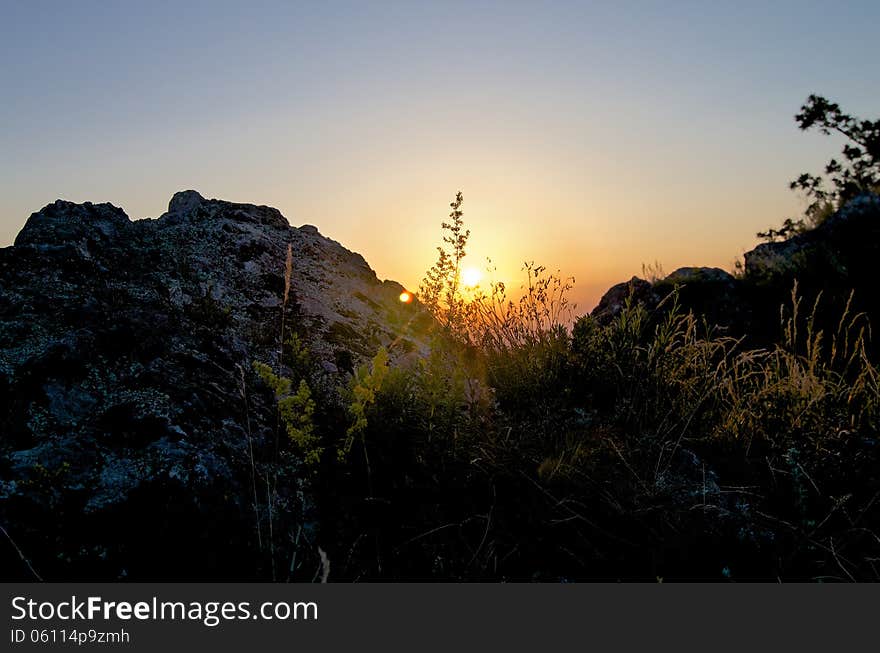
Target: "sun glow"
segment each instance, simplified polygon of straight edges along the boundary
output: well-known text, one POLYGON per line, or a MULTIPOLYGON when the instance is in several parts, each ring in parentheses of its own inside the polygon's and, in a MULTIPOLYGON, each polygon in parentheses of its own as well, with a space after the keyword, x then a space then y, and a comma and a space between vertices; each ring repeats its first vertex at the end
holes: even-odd
POLYGON ((413 295, 407 291, 403 291, 399 296, 400 302, 407 304, 413 302, 413 295))
POLYGON ((478 285, 482 278, 482 274, 480 270, 474 267, 464 268, 461 274, 461 280, 464 287, 468 288, 472 288, 478 285))

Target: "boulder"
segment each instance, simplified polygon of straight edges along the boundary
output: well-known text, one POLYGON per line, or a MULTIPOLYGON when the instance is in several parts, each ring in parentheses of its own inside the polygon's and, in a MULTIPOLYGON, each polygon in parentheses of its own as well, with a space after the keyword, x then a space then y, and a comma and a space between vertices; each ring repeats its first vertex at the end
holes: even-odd
POLYGON ((608 324, 623 310, 627 303, 641 304, 653 309, 661 298, 654 292, 652 284, 646 280, 633 276, 629 281, 616 284, 605 293, 591 313, 591 317, 601 324, 608 324))
POLYGON ((726 286, 731 286, 735 285, 735 278, 728 272, 716 267, 683 267, 676 270, 663 279, 664 284, 680 285, 695 284, 714 284, 726 286))

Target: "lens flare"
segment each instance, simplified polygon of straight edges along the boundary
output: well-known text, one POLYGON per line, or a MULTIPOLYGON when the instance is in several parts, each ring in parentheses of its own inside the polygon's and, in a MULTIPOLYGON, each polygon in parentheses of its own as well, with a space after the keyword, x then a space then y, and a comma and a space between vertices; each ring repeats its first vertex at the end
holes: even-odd
POLYGON ((403 291, 399 296, 400 302, 407 304, 411 303, 413 300, 413 295, 407 291, 403 291))
POLYGON ((476 268, 471 267, 463 270, 461 276, 462 283, 465 287, 470 288, 477 286, 480 282, 482 278, 482 274, 480 270, 476 268))

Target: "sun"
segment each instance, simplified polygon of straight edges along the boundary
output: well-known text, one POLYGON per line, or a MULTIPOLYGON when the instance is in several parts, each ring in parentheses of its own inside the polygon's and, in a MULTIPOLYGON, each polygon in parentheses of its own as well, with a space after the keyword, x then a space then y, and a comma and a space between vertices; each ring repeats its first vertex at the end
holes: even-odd
POLYGON ((461 274, 461 280, 464 287, 471 288, 478 285, 482 278, 482 274, 480 270, 474 267, 464 268, 461 274))
POLYGON ((413 296, 409 291, 404 291, 399 294, 399 299, 401 303, 410 304, 413 300, 413 296))

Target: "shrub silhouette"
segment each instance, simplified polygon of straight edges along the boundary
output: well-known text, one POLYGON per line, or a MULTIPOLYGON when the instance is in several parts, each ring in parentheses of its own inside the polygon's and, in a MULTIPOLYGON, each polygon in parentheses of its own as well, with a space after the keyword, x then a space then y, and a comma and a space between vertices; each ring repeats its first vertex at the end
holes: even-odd
POLYGON ((824 177, 805 172, 790 183, 790 188, 804 193, 809 202, 803 217, 795 219, 787 218, 780 228, 757 233, 758 237, 772 241, 778 238, 785 238, 820 224, 844 204, 860 194, 868 192, 880 193, 880 119, 872 121, 856 118, 842 112, 838 104, 831 102, 822 96, 811 94, 795 118, 801 131, 815 129, 826 135, 834 133, 844 136, 848 141, 842 149, 842 161, 833 157, 825 167, 824 177))

